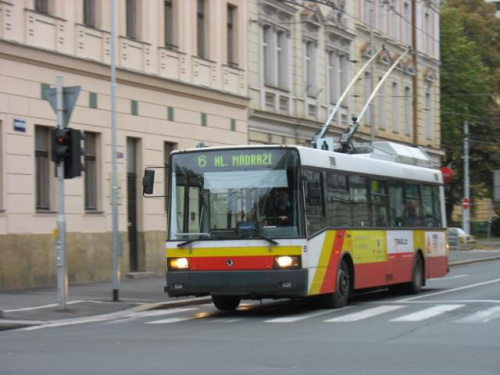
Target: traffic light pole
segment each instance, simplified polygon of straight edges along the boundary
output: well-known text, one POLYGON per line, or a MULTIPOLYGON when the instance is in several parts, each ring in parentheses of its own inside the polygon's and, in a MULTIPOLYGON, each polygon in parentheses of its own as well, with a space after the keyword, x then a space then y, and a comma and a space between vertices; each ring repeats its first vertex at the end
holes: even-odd
MULTIPOLYGON (((67 264, 66 261, 66 227, 64 205, 64 161, 59 161, 57 164, 58 190, 58 203, 57 232, 58 237, 57 244, 57 254, 56 258, 57 276, 58 302, 58 310, 65 310, 68 293, 67 264)), ((63 119, 64 108, 63 107, 63 89, 62 76, 57 76, 56 96, 57 106, 57 126, 60 130, 64 128, 63 119)))

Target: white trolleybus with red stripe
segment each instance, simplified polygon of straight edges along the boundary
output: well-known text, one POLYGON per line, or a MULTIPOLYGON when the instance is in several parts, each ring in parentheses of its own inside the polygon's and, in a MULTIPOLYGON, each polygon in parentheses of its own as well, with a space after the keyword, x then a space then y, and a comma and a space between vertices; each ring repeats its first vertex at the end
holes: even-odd
MULTIPOLYGON (((340 103, 351 86, 377 53, 366 64, 349 85, 325 124, 312 140, 313 147, 282 145, 267 145, 207 147, 172 152, 165 177, 169 184, 167 197, 169 215, 166 246, 167 282, 165 289, 170 297, 210 295, 219 310, 235 310, 243 299, 286 298, 312 298, 326 307, 338 308, 345 306, 350 296, 361 290, 384 287, 407 293, 419 293, 428 279, 444 276, 448 271, 448 256, 446 232, 443 176, 440 170, 434 167, 425 152, 418 148, 387 142, 374 142, 369 147, 354 145, 351 140, 361 118, 381 83, 376 88, 360 115, 340 138, 337 145, 323 137, 340 103)), ((154 181, 154 169, 147 168, 143 182, 145 195, 151 194, 154 181)), ((399 59, 385 75, 382 82, 397 64, 399 59)))

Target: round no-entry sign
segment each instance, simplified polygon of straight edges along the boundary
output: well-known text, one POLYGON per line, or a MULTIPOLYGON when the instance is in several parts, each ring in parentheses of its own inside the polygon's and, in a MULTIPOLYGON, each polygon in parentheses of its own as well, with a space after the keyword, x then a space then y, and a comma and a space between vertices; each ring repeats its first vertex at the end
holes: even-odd
POLYGON ((463 199, 462 197, 462 208, 465 210, 469 209, 470 205, 470 201, 469 199, 464 197, 463 199))

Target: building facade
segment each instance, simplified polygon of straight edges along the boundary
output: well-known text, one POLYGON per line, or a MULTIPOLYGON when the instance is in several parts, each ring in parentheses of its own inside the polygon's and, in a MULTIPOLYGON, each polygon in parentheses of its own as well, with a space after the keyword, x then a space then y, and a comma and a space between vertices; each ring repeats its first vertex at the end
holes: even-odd
POLYGON ((354 141, 394 141, 423 147, 439 165, 442 154, 440 147, 439 99, 439 1, 390 0, 386 1, 362 0, 300 1, 292 2, 276 0, 249 0, 248 55, 249 94, 250 98, 249 143, 289 143, 310 145, 312 137, 326 121, 341 95, 356 74, 373 54, 382 49, 375 61, 363 74, 340 105, 339 110, 331 121, 328 135, 336 140, 352 123, 352 116, 359 116, 372 91, 393 63, 410 48, 396 68, 381 86, 376 96, 360 121, 360 126, 354 137, 354 141))
MULTIPOLYGON (((164 243, 167 214, 163 198, 143 199, 139 185, 144 167, 165 165, 172 150, 193 147, 202 142, 208 145, 251 144, 311 144, 311 140, 325 122, 346 87, 373 53, 378 53, 376 59, 340 104, 326 136, 336 139, 352 124, 352 116, 358 116, 374 87, 396 59, 412 47, 382 86, 362 120, 354 141, 386 140, 421 146, 439 163, 440 155, 439 96, 439 14, 437 1, 393 0, 327 0, 323 1, 237 0, 116 0, 117 38, 117 115, 119 202, 119 229, 122 241, 121 273, 146 271, 164 273, 164 243)), ((46 89, 55 85, 57 75, 63 77, 63 85, 82 87, 69 126, 85 131, 85 170, 82 177, 64 181, 69 282, 112 279, 111 154, 111 98, 110 75, 111 51, 110 0, 0 0, 0 291, 56 283, 56 245, 52 234, 57 225, 57 182, 51 157, 50 130, 56 126, 56 117, 47 100, 46 89)))
MULTIPOLYGON (((52 234, 57 225, 57 182, 51 157, 50 130, 56 127, 56 117, 47 100, 45 89, 55 86, 57 76, 63 76, 63 85, 82 87, 68 126, 84 131, 85 171, 81 177, 65 181, 65 201, 68 269, 69 281, 109 280, 112 276, 111 155, 111 27, 110 0, 0 0, 0 291, 54 284, 56 279, 56 244, 52 234)), ((119 230, 122 240, 121 273, 148 271, 164 273, 164 244, 167 215, 163 198, 143 199, 141 189, 141 177, 145 166, 164 166, 171 150, 194 147, 202 141, 208 145, 247 144, 248 105, 246 65, 246 0, 116 0, 117 132, 117 154, 119 198, 119 230)))

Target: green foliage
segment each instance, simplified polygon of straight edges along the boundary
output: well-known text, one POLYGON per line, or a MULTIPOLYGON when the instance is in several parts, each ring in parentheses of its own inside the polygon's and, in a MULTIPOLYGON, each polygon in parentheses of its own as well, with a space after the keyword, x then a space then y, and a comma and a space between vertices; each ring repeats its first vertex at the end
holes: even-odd
POLYGON ((500 90, 500 19, 495 18, 495 8, 481 0, 449 0, 442 6, 440 15, 441 31, 441 120, 442 146, 446 153, 446 163, 452 163, 455 174, 455 178, 448 196, 448 218, 452 214, 451 210, 460 200, 463 195, 463 125, 466 119, 469 123, 470 153, 470 176, 472 199, 491 197, 493 170, 500 168, 500 112, 497 100, 500 90))

